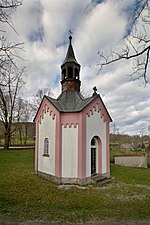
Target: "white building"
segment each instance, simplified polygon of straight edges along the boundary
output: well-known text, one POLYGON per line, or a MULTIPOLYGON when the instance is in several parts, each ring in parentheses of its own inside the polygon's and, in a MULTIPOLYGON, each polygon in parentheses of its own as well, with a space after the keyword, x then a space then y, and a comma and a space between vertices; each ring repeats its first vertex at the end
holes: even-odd
POLYGON ((35 118, 36 128, 36 138, 35 161, 35 170, 37 174, 53 180, 59 183, 76 183, 81 184, 90 183, 93 175, 98 174, 109 177, 110 173, 110 162, 109 139, 109 123, 111 122, 111 118, 100 96, 96 92, 96 87, 93 88, 94 92, 91 97, 85 98, 81 95, 80 90, 81 81, 80 80, 80 66, 75 57, 71 41, 73 37, 69 37, 70 42, 65 60, 61 67, 62 73, 61 86, 62 84, 62 92, 58 98, 56 99, 50 97, 44 96, 35 118))

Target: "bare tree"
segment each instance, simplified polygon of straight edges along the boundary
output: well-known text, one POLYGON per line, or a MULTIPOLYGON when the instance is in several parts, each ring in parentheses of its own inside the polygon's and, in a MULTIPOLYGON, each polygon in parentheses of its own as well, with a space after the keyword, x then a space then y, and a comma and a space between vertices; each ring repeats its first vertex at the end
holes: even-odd
POLYGON ((119 133, 119 127, 115 125, 117 124, 113 123, 112 132, 113 142, 115 143, 117 140, 119 133))
MULTIPOLYGON (((17 57, 19 58, 18 50, 23 49, 23 43, 11 43, 11 41, 7 40, 6 36, 7 32, 3 29, 4 28, 0 29, 0 68, 1 68, 5 71, 6 71, 8 67, 7 66, 10 62, 16 66, 16 64, 14 58, 17 57)), ((15 33, 18 34, 13 25, 11 21, 11 14, 16 10, 18 6, 22 5, 22 1, 20 0, 1 0, 0 5, 0 24, 4 24, 10 26, 15 33)), ((0 75, 1 77, 1 73, 0 75)))
POLYGON ((15 67, 12 66, 12 63, 9 67, 9 72, 5 73, 4 76, 2 76, 0 84, 0 118, 3 123, 5 130, 5 142, 4 147, 5 149, 9 149, 10 139, 13 131, 12 130, 12 124, 14 119, 16 99, 19 92, 24 84, 23 79, 24 70, 20 71, 15 67))
POLYGON ((148 71, 150 66, 149 64, 150 60, 150 33, 148 32, 150 28, 150 0, 137 0, 132 7, 132 16, 133 14, 132 20, 129 21, 128 25, 128 29, 126 29, 126 33, 124 36, 124 47, 120 47, 116 50, 112 50, 110 54, 106 55, 102 52, 98 51, 98 55, 100 56, 100 60, 98 64, 99 67, 100 65, 100 71, 104 66, 123 60, 132 60, 133 64, 133 73, 129 75, 131 76, 131 80, 143 79, 145 84, 147 84, 148 83, 150 79, 148 71))
POLYGON ((40 104, 44 96, 44 95, 49 96, 53 96, 53 94, 50 89, 46 88, 42 88, 44 89, 38 89, 36 93, 33 97, 34 97, 33 102, 33 108, 35 112, 37 111, 40 104))
POLYGON ((16 109, 15 107, 16 114, 15 118, 16 118, 18 133, 19 131, 20 142, 21 146, 22 144, 26 145, 28 136, 28 130, 31 128, 28 126, 28 122, 32 120, 34 115, 33 105, 27 100, 21 99, 23 98, 18 98, 16 102, 16 109))
POLYGON ((10 142, 10 138, 12 134, 12 125, 14 118, 15 107, 16 101, 17 96, 23 84, 23 79, 24 69, 19 70, 15 59, 20 57, 18 53, 18 50, 22 49, 22 44, 24 43, 13 43, 9 40, 7 38, 7 25, 11 27, 13 32, 17 33, 12 23, 11 18, 12 13, 16 10, 18 6, 22 5, 22 1, 20 0, 1 0, 0 3, 0 25, 4 24, 6 29, 4 29, 4 26, 1 26, 0 33, 0 119, 3 123, 5 131, 5 141, 4 148, 8 149, 9 147, 10 142))

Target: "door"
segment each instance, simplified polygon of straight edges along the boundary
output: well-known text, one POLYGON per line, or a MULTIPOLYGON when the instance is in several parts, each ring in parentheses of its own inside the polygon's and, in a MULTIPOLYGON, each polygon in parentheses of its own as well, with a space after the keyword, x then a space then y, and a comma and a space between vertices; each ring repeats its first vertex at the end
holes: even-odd
POLYGON ((91 175, 94 175, 96 172, 96 148, 93 148, 92 146, 91 151, 91 175))

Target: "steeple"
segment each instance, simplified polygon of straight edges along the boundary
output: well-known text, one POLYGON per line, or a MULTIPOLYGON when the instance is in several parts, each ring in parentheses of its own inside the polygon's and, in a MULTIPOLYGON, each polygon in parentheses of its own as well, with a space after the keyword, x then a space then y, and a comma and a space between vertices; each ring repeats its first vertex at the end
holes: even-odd
POLYGON ((73 62, 77 63, 73 49, 71 42, 72 40, 72 36, 69 36, 69 39, 70 41, 68 49, 65 60, 64 59, 64 63, 69 62, 73 62))
POLYGON ((62 92, 68 90, 73 90, 80 91, 80 87, 81 83, 79 75, 80 69, 80 65, 77 61, 75 57, 75 56, 71 41, 72 41, 72 36, 69 36, 69 44, 67 52, 66 57, 63 64, 61 66, 62 74, 62 78, 61 82, 62 86, 62 92))

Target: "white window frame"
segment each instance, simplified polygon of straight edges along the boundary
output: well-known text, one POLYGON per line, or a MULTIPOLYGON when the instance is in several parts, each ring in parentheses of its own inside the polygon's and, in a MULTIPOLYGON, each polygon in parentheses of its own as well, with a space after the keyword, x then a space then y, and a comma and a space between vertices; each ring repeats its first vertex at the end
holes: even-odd
POLYGON ((46 138, 44 140, 44 152, 43 156, 49 156, 49 140, 50 139, 46 138))

